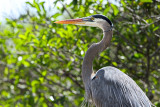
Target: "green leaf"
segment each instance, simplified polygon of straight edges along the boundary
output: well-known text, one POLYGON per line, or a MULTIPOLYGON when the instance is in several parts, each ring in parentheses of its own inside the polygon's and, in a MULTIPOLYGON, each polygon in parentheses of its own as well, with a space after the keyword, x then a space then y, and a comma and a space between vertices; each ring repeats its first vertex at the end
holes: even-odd
POLYGON ((160 27, 158 26, 157 26, 152 30, 154 31, 158 30, 160 27))
POLYGON ((23 25, 19 24, 18 23, 17 28, 22 29, 23 27, 23 25))
POLYGON ((26 61, 22 61, 23 64, 27 67, 31 66, 30 65, 30 63, 26 61))
POLYGON ((45 103, 43 103, 43 107, 47 107, 49 106, 45 103))
POLYGON ((113 9, 115 17, 117 15, 119 11, 116 5, 112 4, 111 5, 112 9, 113 9))
POLYGON ((125 7, 126 5, 127 4, 123 1, 125 0, 121 0, 122 5, 125 7))
POLYGON ((27 39, 27 36, 20 34, 19 33, 19 38, 24 39, 24 40, 27 39))
POLYGON ((107 7, 104 11, 104 15, 105 15, 110 11, 110 7, 107 7))
POLYGON ((143 55, 139 53, 135 53, 134 56, 136 58, 141 58, 143 55))
POLYGON ((113 65, 116 66, 117 66, 117 63, 116 62, 112 62, 113 65))
POLYGON ((150 0, 140 0, 140 2, 150 2, 150 3, 154 1, 150 0))
POLYGON ((2 92, 1 90, 1 95, 7 97, 9 96, 9 93, 7 91, 3 90, 2 92))
POLYGON ((31 7, 35 7, 35 5, 29 2, 26 2, 27 5, 28 3, 31 7))
POLYGON ((45 2, 40 2, 40 4, 42 7, 44 14, 46 14, 46 11, 44 5, 45 2))

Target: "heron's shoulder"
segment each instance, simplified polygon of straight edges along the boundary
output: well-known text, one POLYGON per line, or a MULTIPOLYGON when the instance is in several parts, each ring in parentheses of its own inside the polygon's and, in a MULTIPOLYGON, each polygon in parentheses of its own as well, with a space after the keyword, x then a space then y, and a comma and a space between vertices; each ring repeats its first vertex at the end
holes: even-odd
POLYGON ((117 68, 110 66, 106 66, 108 67, 104 67, 98 70, 96 74, 97 76, 101 76, 102 77, 106 80, 110 80, 110 81, 114 80, 115 82, 115 80, 119 81, 123 81, 128 80, 126 81, 131 80, 132 80, 130 77, 118 69, 117 68))
POLYGON ((108 67, 104 67, 98 70, 99 71, 100 70, 104 70, 106 72, 107 71, 118 72, 122 72, 120 70, 116 68, 111 66, 106 66, 108 67))
POLYGON ((98 70, 97 73, 102 73, 103 71, 104 74, 111 75, 120 75, 118 74, 124 75, 126 73, 124 73, 118 69, 114 67, 110 66, 106 66, 108 67, 104 67, 98 70))

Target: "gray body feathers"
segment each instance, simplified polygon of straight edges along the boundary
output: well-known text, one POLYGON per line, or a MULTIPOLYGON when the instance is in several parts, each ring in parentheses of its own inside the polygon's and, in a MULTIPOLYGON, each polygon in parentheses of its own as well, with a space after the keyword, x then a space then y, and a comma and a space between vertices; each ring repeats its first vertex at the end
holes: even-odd
POLYGON ((135 82, 127 75, 116 68, 112 67, 105 67, 97 71, 96 75, 92 78, 90 87, 91 91, 92 100, 93 100, 97 107, 151 107, 151 103, 145 94, 135 82))

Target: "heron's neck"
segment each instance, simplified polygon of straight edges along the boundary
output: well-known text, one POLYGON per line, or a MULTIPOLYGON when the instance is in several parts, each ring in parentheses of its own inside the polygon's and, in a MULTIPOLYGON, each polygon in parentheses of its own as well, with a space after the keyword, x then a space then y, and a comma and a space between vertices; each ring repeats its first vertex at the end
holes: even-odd
POLYGON ((103 38, 100 42, 92 44, 87 51, 83 60, 82 70, 82 74, 83 84, 84 82, 86 88, 86 84, 87 86, 90 80, 91 80, 91 76, 93 72, 92 68, 92 64, 95 57, 101 52, 107 48, 110 43, 112 36, 112 31, 104 32, 104 31, 108 29, 103 29, 103 38))

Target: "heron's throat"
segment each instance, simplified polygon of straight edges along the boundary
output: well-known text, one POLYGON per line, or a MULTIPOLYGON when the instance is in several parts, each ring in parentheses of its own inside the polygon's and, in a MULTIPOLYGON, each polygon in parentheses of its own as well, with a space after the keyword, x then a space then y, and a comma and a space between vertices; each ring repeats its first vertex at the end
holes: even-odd
POLYGON ((86 88, 86 85, 89 85, 93 71, 93 67, 92 64, 95 57, 101 52, 107 48, 111 41, 112 35, 112 30, 107 31, 109 32, 104 32, 108 30, 107 29, 103 29, 103 38, 100 42, 92 44, 87 51, 83 60, 82 69, 82 76, 83 82, 86 88))

